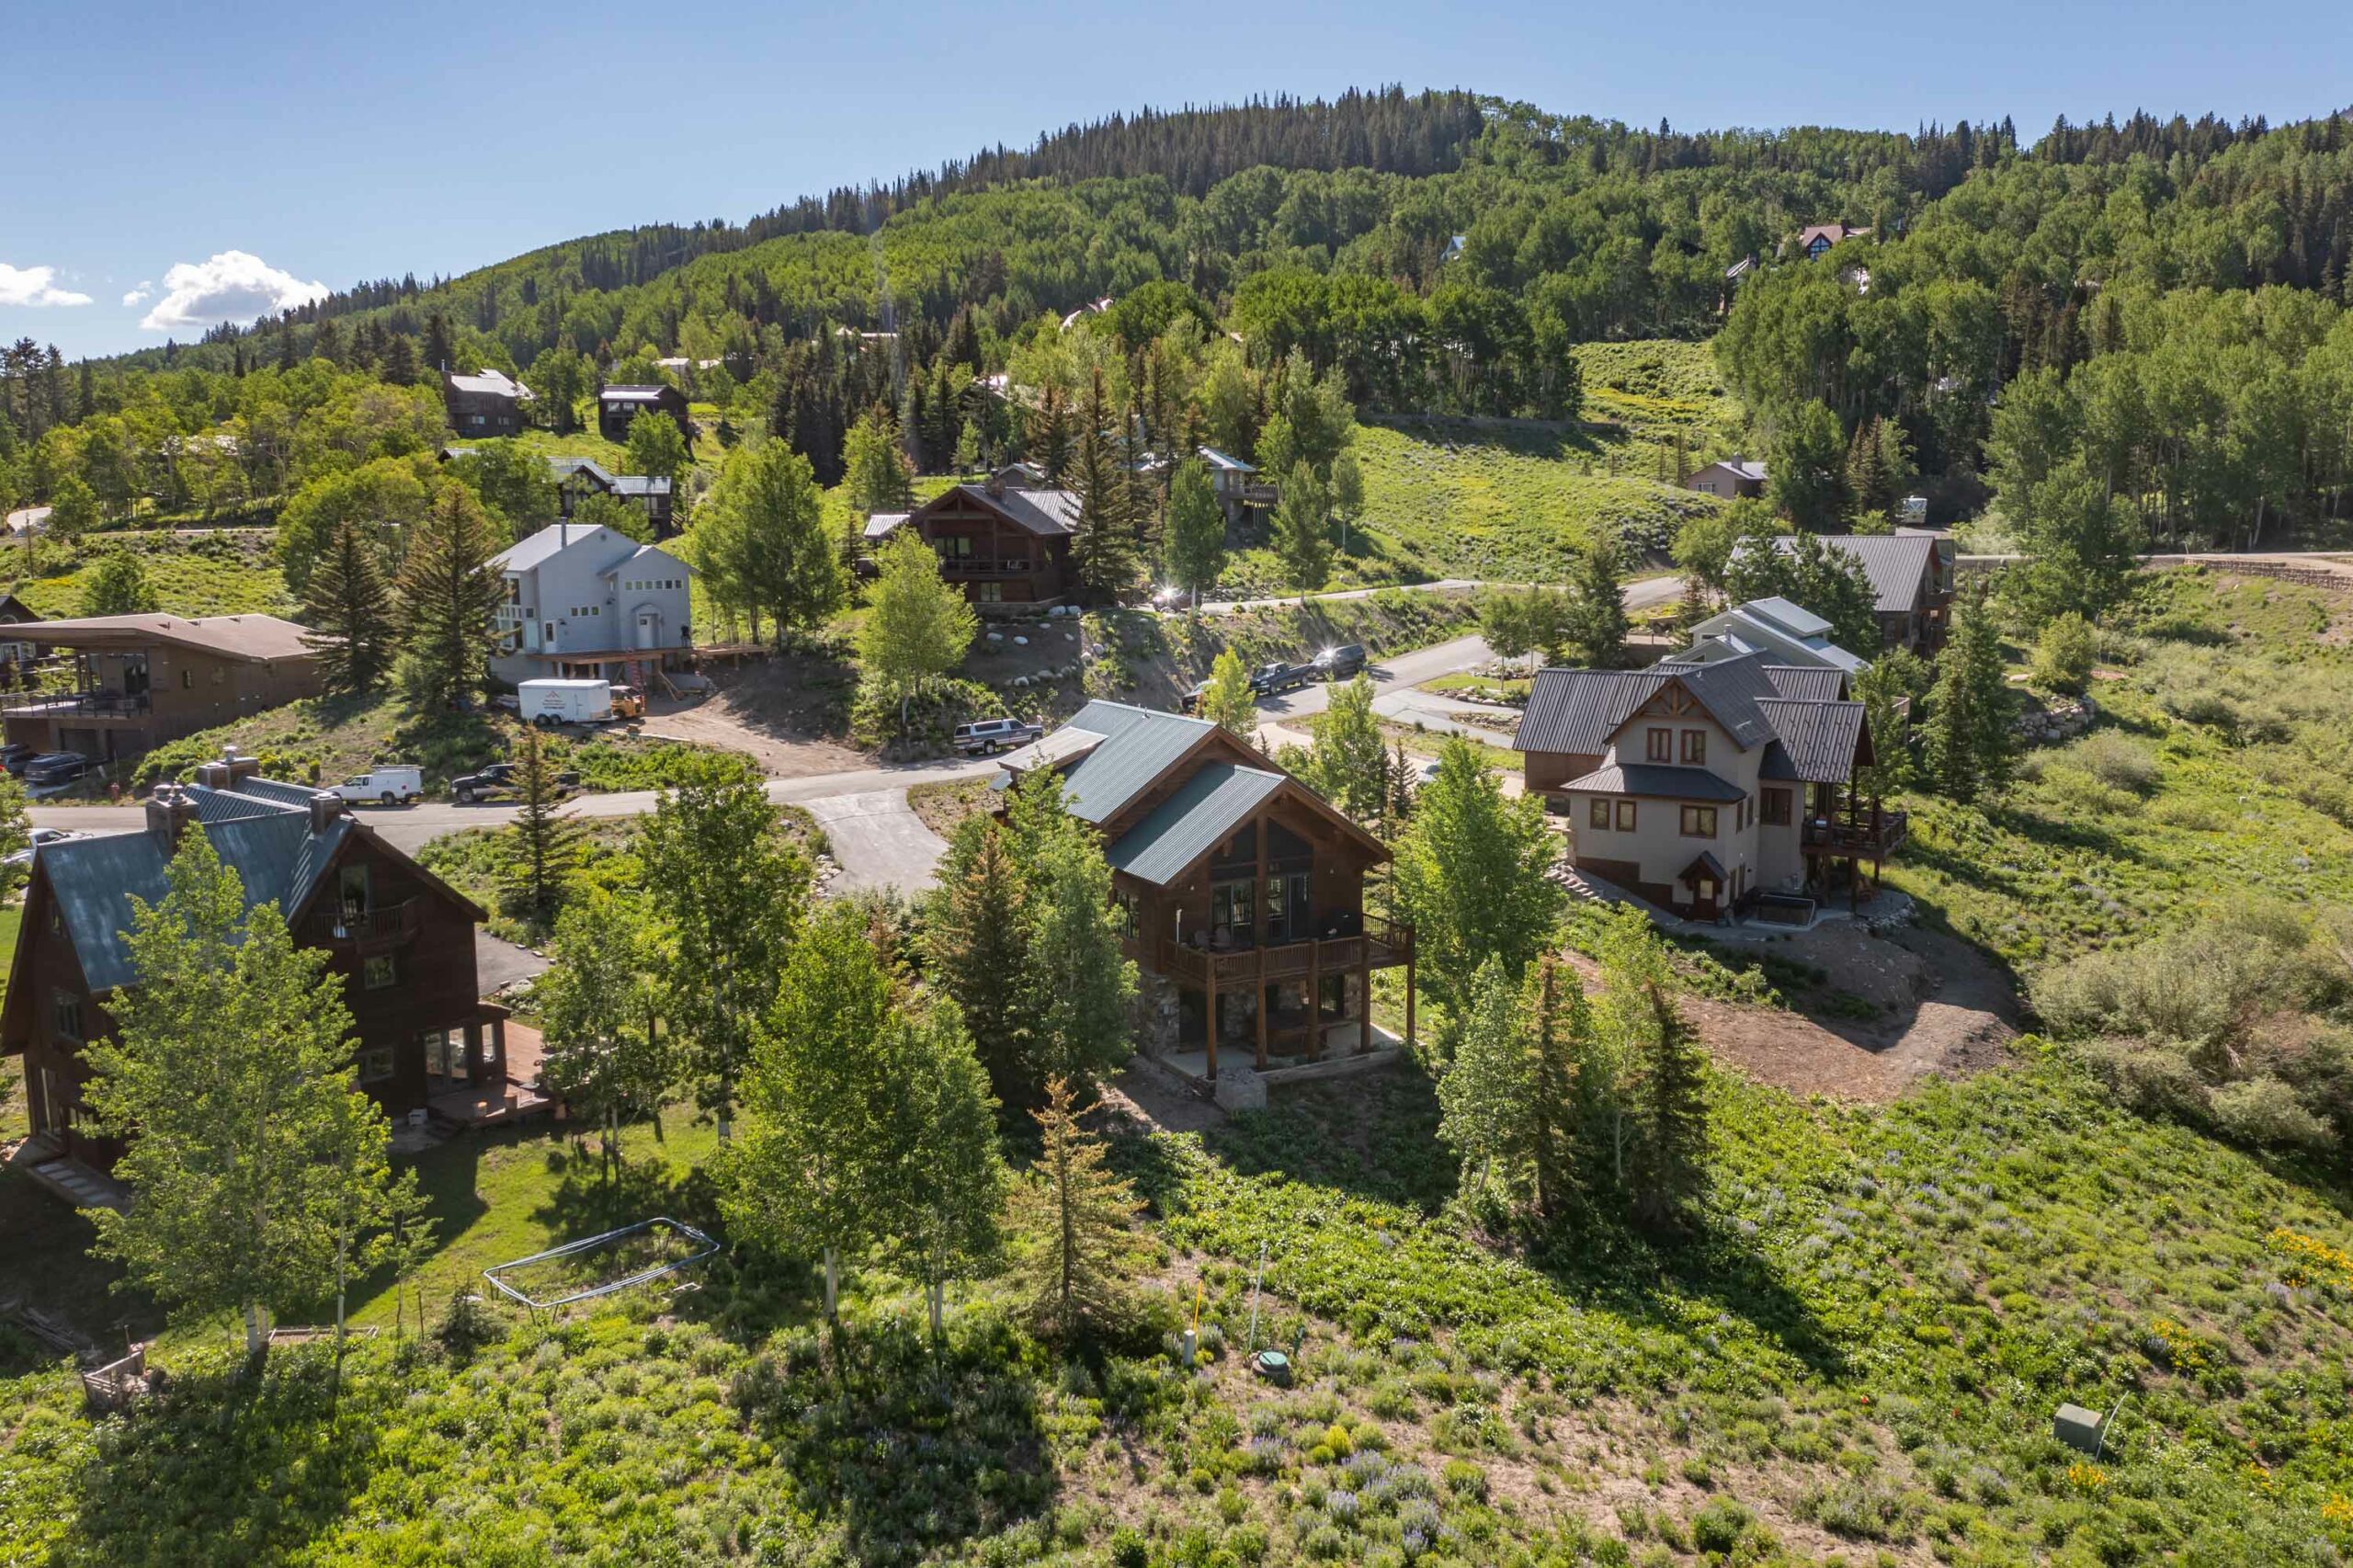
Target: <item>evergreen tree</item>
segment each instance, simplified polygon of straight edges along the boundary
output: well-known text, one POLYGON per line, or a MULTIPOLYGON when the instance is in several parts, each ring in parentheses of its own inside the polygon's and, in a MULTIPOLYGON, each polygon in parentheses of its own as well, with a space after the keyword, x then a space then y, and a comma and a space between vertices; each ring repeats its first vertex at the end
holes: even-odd
POLYGON ((1710 1133, 1703 1053, 1674 998, 1675 978, 1662 941, 1640 913, 1622 910, 1615 915, 1600 951, 1604 986, 1601 1026, 1613 1035, 1634 1080, 1627 1097, 1633 1136, 1625 1171, 1635 1216, 1644 1223, 1662 1226, 1679 1222, 1704 1192, 1710 1133))
POLYGON ((1301 595, 1302 604, 1307 595, 1321 590, 1329 580, 1334 552, 1329 526, 1331 504, 1329 488, 1304 462, 1292 465, 1283 479, 1272 525, 1272 544, 1283 565, 1287 583, 1301 595))
POLYGON ((1891 798, 1910 788, 1915 772, 1909 743, 1909 710, 1927 694, 1931 677, 1928 666, 1906 648, 1889 648, 1852 678, 1852 696, 1865 706, 1865 722, 1871 738, 1873 762, 1859 772, 1854 785, 1862 795, 1891 798))
POLYGON ((1222 727, 1238 739, 1250 743, 1257 731, 1257 695, 1250 683, 1250 674, 1238 651, 1229 646, 1219 653, 1211 666, 1211 675, 1198 699, 1197 715, 1222 727))
POLYGON ((550 969, 533 992, 547 1047, 541 1068, 544 1085, 563 1099, 570 1116, 601 1130, 601 1164, 608 1178, 620 1158, 620 1131, 623 1123, 656 1115, 676 1070, 660 1027, 662 954, 651 909, 641 895, 594 888, 563 910, 556 922, 550 969))
POLYGON ((462 484, 444 484, 415 530, 400 570, 397 622, 404 661, 403 684, 419 709, 437 710, 470 697, 481 687, 486 654, 494 641, 494 615, 506 590, 494 563, 486 519, 479 501, 462 484))
POLYGON ((1225 566, 1226 519, 1217 502, 1208 470, 1199 458, 1188 457, 1175 465, 1167 510, 1166 545, 1167 563, 1174 584, 1189 594, 1196 607, 1205 590, 1213 589, 1225 566))
POLYGON ((504 831, 506 859, 503 879, 508 907, 542 927, 551 922, 563 900, 564 884, 578 865, 579 824, 561 813, 563 795, 555 760, 538 728, 525 728, 517 743, 512 784, 517 801, 517 814, 504 831))
POLYGON ((1041 1337, 1057 1344, 1089 1341, 1117 1323, 1127 1312, 1137 1241, 1134 1223, 1143 1206, 1128 1182, 1105 1167, 1108 1147, 1080 1125, 1083 1108, 1066 1079, 1049 1081, 1046 1105, 1031 1113, 1040 1128, 1042 1148, 1027 1181, 1017 1191, 1014 1221, 1022 1244, 1017 1253, 1017 1278, 1033 1326, 1041 1337))
POLYGON ((1550 873, 1560 848, 1544 823, 1540 798, 1528 795, 1507 801, 1469 742, 1449 736, 1441 746, 1438 774, 1415 798, 1412 820, 1397 846, 1392 881, 1399 915, 1415 926, 1420 983, 1450 1011, 1461 1011, 1476 968, 1491 955, 1502 961, 1506 973, 1516 980, 1540 949, 1558 918, 1564 893, 1550 873))
POLYGON ((952 1005, 938 1005, 917 1012, 896 1037, 903 1050, 892 1068, 899 1087, 895 1129, 900 1143, 900 1168, 894 1176, 899 1206, 892 1227, 910 1273, 926 1287, 932 1335, 940 1336, 945 1287, 950 1278, 984 1270, 995 1261, 1003 1245, 1000 1221, 1010 1185, 996 1139, 995 1103, 988 1094, 988 1080, 952 1005))
POLYGON ((960 824, 944 859, 938 886, 930 896, 922 937, 926 973, 955 1000, 990 1079, 1003 1090, 1023 1083, 1029 948, 1023 910, 1026 889, 1002 823, 992 813, 975 813, 960 824))
POLYGON ((84 584, 80 614, 86 617, 106 617, 149 613, 160 608, 160 600, 139 557, 127 548, 118 548, 105 552, 84 584))
POLYGON ((313 568, 303 599, 304 643, 317 653, 323 687, 332 694, 358 694, 375 690, 391 666, 394 645, 393 602, 374 547, 347 518, 337 524, 326 551, 313 568))
POLYGON ((639 854, 644 882, 672 959, 664 1009, 702 1108, 715 1116, 722 1143, 730 1141, 738 1082, 759 1019, 775 994, 778 974, 807 904, 813 878, 808 861, 784 833, 777 812, 750 771, 712 758, 694 761, 641 828, 639 854))
POLYGON ((1956 603, 1949 641, 1938 658, 1938 677, 1929 696, 1925 739, 1927 766, 1937 789, 1951 799, 1967 802, 1985 792, 1997 792, 2007 784, 2012 764, 2010 704, 1999 640, 1983 588, 1964 594, 1956 603))
POLYGON ((1030 1080, 1069 1080, 1088 1084, 1124 1061, 1131 1051, 1130 1019, 1137 985, 1137 966, 1122 953, 1120 916, 1112 903, 1112 877, 1093 833, 1065 817, 1062 827, 1039 844, 1024 869, 1029 888, 1025 903, 1027 1061, 1030 1080))
POLYGON ((248 909, 236 871, 223 866, 203 829, 190 826, 167 868, 165 897, 136 907, 128 943, 135 983, 109 998, 118 1034, 89 1045, 88 1106, 105 1128, 133 1135, 116 1173, 138 1196, 129 1210, 94 1210, 97 1255, 121 1264, 134 1283, 191 1316, 234 1310, 244 1320, 248 1355, 263 1352, 266 1312, 323 1298, 349 1257, 349 1237, 378 1222, 389 1183, 385 1154, 390 1131, 381 1111, 357 1088, 344 979, 325 972, 326 953, 296 946, 275 903, 248 909))
POLYGON ((900 439, 897 423, 887 408, 878 404, 858 418, 845 436, 841 449, 844 481, 851 508, 862 517, 908 510, 912 504, 912 476, 900 439))
POLYGON ((1137 528, 1130 471, 1121 459, 1116 430, 1117 414, 1108 401, 1102 370, 1096 368, 1079 410, 1075 444, 1063 479, 1077 497, 1078 508, 1071 542, 1072 566, 1086 599, 1095 604, 1115 604, 1133 585, 1140 566, 1137 528))
POLYGON ((876 551, 878 576, 868 596, 868 614, 858 633, 858 653, 866 674, 897 699, 904 729, 911 699, 960 663, 977 629, 977 616, 960 589, 941 580, 938 554, 910 530, 902 529, 876 551))
MULTIPOLYGON (((379 371, 381 380, 393 385, 413 387, 421 381, 423 374, 414 338, 403 334, 393 334, 388 340, 379 371)), ((280 334, 280 369, 292 369, 296 361, 294 335, 290 325, 282 328, 280 334)))
POLYGON ((424 352, 425 368, 436 374, 460 372, 462 368, 454 363, 455 347, 449 322, 445 312, 437 310, 427 317, 424 352))
POLYGON ((1030 460, 1040 469, 1046 487, 1060 487, 1063 483, 1072 460, 1073 445, 1072 418, 1064 395, 1058 383, 1049 381, 1040 391, 1039 400, 1028 422, 1027 447, 1030 460))
POLYGON ((1618 544, 1611 540, 1597 540, 1579 552, 1559 631, 1569 662, 1583 667, 1611 668, 1623 662, 1631 624, 1624 605, 1618 544))

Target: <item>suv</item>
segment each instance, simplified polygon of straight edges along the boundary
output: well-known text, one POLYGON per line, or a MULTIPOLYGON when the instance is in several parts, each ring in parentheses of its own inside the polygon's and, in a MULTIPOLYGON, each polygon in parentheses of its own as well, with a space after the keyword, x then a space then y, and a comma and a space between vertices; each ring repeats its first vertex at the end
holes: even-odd
POLYGON ((1262 665, 1251 676, 1250 684, 1253 690, 1263 697, 1304 687, 1317 671, 1313 665, 1294 665, 1278 662, 1262 665))
MULTIPOLYGON (((512 761, 498 761, 488 764, 476 773, 451 779, 449 787, 451 797, 458 803, 472 803, 485 797, 514 788, 519 766, 512 761)), ((566 769, 556 774, 557 793, 563 794, 576 791, 581 786, 577 771, 566 769)))
POLYGON ((1042 724, 1008 718, 1000 718, 970 722, 957 726, 952 736, 954 749, 966 755, 988 755, 1003 747, 1027 744, 1042 737, 1042 724))
POLYGON ((11 743, 0 746, 0 765, 9 776, 21 776, 30 763, 40 755, 36 747, 21 743, 11 743))
POLYGON ((1313 662, 1318 674, 1327 680, 1349 678, 1365 669, 1367 662, 1366 649, 1360 644, 1346 644, 1322 650, 1313 662))
POLYGON ((77 753, 57 752, 36 756, 27 764, 23 775, 25 784, 31 790, 62 787, 84 777, 94 766, 90 758, 77 753))

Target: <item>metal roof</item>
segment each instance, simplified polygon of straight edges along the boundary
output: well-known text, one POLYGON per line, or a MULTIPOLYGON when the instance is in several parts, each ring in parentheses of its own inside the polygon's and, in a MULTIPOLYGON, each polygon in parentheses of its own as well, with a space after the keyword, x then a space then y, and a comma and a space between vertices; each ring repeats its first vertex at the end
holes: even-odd
POLYGON ((1761 653, 1779 665, 1822 665, 1852 674, 1868 667, 1868 661, 1828 641, 1822 633, 1829 625, 1786 599, 1773 598, 1735 607, 1694 625, 1690 648, 1667 656, 1664 663, 1681 665, 1711 664, 1745 653, 1761 653), (1791 624, 1811 625, 1822 630, 1802 632, 1792 630, 1791 624), (1779 607, 1779 612, 1766 610, 1763 607, 1779 607))
POLYGON ((1087 704, 1069 720, 1070 726, 1106 737, 1064 778, 1070 811, 1083 820, 1100 824, 1129 803, 1216 726, 1202 720, 1097 699, 1087 704))
POLYGON ((1651 797, 1714 802, 1733 802, 1743 798, 1744 791, 1734 784, 1704 768, 1665 765, 1625 764, 1604 767, 1558 787, 1562 790, 1651 797))
POLYGON ((1036 742, 1007 755, 1000 764, 1008 773, 1018 774, 1042 765, 1057 765, 1073 760, 1091 752, 1105 742, 1107 736, 1072 723, 1064 725, 1036 742))
POLYGON ((1847 699, 1846 672, 1825 666, 1767 665, 1767 674, 1779 697, 1821 701, 1838 701, 1847 699))
MULTIPOLYGON (((154 904, 168 894, 165 849, 156 833, 140 831, 52 843, 38 851, 39 872, 47 880, 91 991, 109 991, 136 982, 125 936, 133 922, 131 897, 154 904)), ((347 817, 337 815, 323 832, 313 832, 307 809, 274 808, 256 799, 259 813, 213 820, 233 809, 228 802, 204 799, 226 793, 189 785, 199 824, 222 859, 241 880, 246 910, 273 901, 288 917, 303 903, 354 826, 347 817)))
POLYGON ((1609 736, 1669 680, 1679 684, 1744 752, 1772 739, 1770 724, 1757 709, 1757 699, 1775 694, 1761 660, 1747 653, 1711 664, 1661 665, 1645 671, 1623 672, 1552 667, 1538 672, 1514 744, 1517 750, 1597 756, 1607 749, 1609 736))
POLYGON ((614 564, 640 551, 639 542, 603 526, 590 527, 561 522, 552 524, 520 540, 493 558, 493 564, 506 573, 533 570, 561 553, 592 547, 605 565, 614 564))
POLYGON ((1837 782, 1849 778, 1864 735, 1864 706, 1859 702, 1768 699, 1758 702, 1773 725, 1775 734, 1796 777, 1809 782, 1837 782))
POLYGON ((1002 495, 990 495, 983 486, 962 485, 956 488, 979 499, 983 504, 999 511, 1032 533, 1048 538, 1074 532, 1081 505, 1079 495, 1069 490, 1006 487, 1002 495))
MULTIPOLYGON (((1926 594, 1937 542, 1933 536, 1918 534, 1859 535, 1813 535, 1823 543, 1852 558, 1861 565, 1875 598, 1875 608, 1881 614, 1908 613, 1919 608, 1926 594)), ((1784 536, 1775 540, 1775 547, 1786 554, 1795 551, 1799 541, 1795 536, 1784 536)))
POLYGON ((165 642, 248 662, 313 657, 313 650, 305 642, 309 629, 272 616, 257 614, 224 615, 194 619, 165 614, 131 614, 24 623, 17 638, 41 645, 80 648, 134 648, 152 642, 165 642))
POLYGON ((870 540, 879 539, 886 536, 906 522, 911 513, 874 513, 868 518, 863 532, 863 537, 870 540))
POLYGON ((484 367, 472 375, 449 374, 446 381, 451 389, 460 392, 511 398, 520 401, 535 401, 535 394, 524 384, 506 376, 494 368, 484 367))
POLYGON ((627 402, 656 402, 670 389, 662 385, 616 384, 601 388, 599 394, 600 401, 627 402))
POLYGON ((1226 840, 1284 785, 1284 775, 1220 761, 1202 767, 1172 795, 1109 846, 1105 855, 1111 867, 1157 885, 1165 885, 1209 850, 1226 840))
POLYGON ((1197 449, 1200 459, 1211 467, 1247 473, 1258 472, 1252 464, 1214 449, 1202 445, 1197 449))

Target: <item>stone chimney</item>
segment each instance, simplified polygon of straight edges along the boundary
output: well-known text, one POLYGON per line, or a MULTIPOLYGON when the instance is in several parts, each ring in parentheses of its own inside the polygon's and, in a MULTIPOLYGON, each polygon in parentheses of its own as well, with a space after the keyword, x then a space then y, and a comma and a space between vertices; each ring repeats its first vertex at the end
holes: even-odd
POLYGON ((337 794, 329 790, 322 790, 312 795, 309 803, 311 833, 315 835, 327 832, 336 819, 345 813, 346 803, 337 794))
POLYGON ((241 756, 233 745, 224 746, 221 758, 199 765, 195 771, 195 782, 208 788, 226 791, 236 790, 239 779, 258 775, 260 762, 257 757, 241 756))
POLYGON ((1002 499, 1005 494, 1006 487, 1006 469, 1000 468, 990 474, 984 484, 985 493, 993 498, 1002 499))
POLYGON ((186 827, 196 820, 195 802, 176 784, 158 784, 145 804, 146 831, 154 837, 166 858, 176 853, 186 827))

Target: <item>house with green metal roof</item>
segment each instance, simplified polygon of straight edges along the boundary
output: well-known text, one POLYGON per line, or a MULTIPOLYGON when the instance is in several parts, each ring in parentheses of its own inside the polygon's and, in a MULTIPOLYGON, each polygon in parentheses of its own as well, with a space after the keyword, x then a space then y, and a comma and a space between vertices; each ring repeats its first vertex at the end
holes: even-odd
POLYGON ((275 903, 299 945, 324 952, 353 1017, 352 1049, 360 1085, 397 1118, 415 1113, 469 1125, 545 1108, 544 1096, 508 1085, 504 1008, 479 994, 475 937, 486 912, 356 819, 335 794, 258 777, 254 759, 230 757, 199 767, 196 784, 160 786, 148 801, 143 829, 57 841, 36 849, 0 1020, 0 1052, 23 1057, 37 1163, 62 1158, 101 1172, 111 1167, 124 1145, 85 1115, 86 1045, 112 1035, 111 1000, 139 983, 127 941, 136 900, 155 903, 167 894, 167 864, 188 833, 201 833, 241 882, 246 909, 275 903))
POLYGON ((1052 734, 1006 759, 1008 781, 1048 768, 1060 777, 1070 811, 1101 833, 1129 953, 1151 984, 1174 993, 1173 1028, 1144 1047, 1199 1079, 1214 1080, 1221 1052, 1243 1051, 1261 1073, 1373 1049, 1369 1004, 1373 970, 1404 966, 1412 974, 1413 930, 1365 912, 1365 874, 1390 858, 1386 846, 1298 779, 1215 723, 1122 703, 1092 701, 1052 734))

